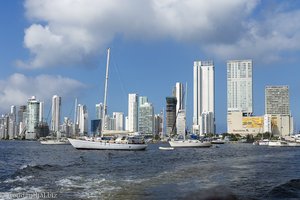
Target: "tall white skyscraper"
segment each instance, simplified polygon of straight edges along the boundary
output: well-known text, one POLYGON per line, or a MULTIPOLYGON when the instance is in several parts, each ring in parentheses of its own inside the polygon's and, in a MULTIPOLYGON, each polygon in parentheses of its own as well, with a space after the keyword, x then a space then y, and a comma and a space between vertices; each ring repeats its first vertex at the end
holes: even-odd
POLYGON ((133 132, 137 132, 138 130, 138 94, 129 94, 128 99, 128 131, 133 132))
POLYGON ((185 134, 186 124, 186 119, 185 100, 185 90, 183 84, 179 82, 177 82, 173 92, 174 93, 173 95, 175 96, 177 100, 176 109, 176 117, 177 115, 176 122, 176 130, 178 135, 183 135, 185 134))
POLYGON ((252 102, 252 60, 228 60, 227 63, 227 102, 228 112, 242 112, 245 117, 253 114, 252 102))
POLYGON ((102 119, 103 105, 102 103, 98 103, 100 104, 96 104, 95 108, 96 106, 96 119, 102 119))
POLYGON ((115 120, 115 130, 124 130, 124 113, 120 112, 113 112, 113 117, 115 120))
POLYGON ((214 66, 212 61, 194 61, 193 80, 194 81, 193 96, 194 105, 193 112, 193 132, 197 133, 201 135, 209 133, 215 133, 215 119, 214 106, 215 102, 214 97, 214 66))
POLYGON ((39 115, 39 122, 43 122, 44 120, 44 102, 40 102, 39 115))
POLYGON ((78 125, 79 133, 80 135, 84 135, 88 133, 88 113, 86 105, 84 105, 78 104, 77 111, 77 122, 76 122, 78 125))
POLYGON ((61 97, 57 95, 54 95, 52 98, 52 115, 51 126, 51 130, 55 132, 59 131, 60 122, 61 120, 60 121, 61 115, 61 97))

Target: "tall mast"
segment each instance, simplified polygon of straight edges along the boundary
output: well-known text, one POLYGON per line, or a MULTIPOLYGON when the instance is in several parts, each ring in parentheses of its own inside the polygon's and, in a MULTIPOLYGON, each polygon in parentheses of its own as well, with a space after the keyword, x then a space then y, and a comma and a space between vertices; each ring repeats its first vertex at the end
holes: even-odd
POLYGON ((74 125, 73 129, 74 133, 73 133, 76 138, 77 134, 76 132, 77 128, 76 129, 77 122, 77 98, 75 98, 74 113, 74 121, 73 125, 74 125))
POLYGON ((107 94, 108 82, 109 66, 110 52, 110 48, 108 48, 107 51, 107 56, 106 73, 105 83, 104 96, 104 101, 102 113, 101 128, 101 137, 103 137, 104 124, 106 113, 107 115, 107 94))

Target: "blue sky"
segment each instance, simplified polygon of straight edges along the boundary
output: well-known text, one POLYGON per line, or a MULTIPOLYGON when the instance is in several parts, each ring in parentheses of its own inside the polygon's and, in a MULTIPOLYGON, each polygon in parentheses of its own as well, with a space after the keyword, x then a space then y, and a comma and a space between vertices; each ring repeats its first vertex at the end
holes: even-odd
POLYGON ((103 100, 104 79, 107 47, 111 47, 111 58, 108 103, 109 114, 115 111, 127 112, 127 93, 136 93, 147 97, 154 105, 156 114, 165 106, 165 97, 170 95, 176 82, 188 82, 188 105, 187 118, 190 127, 192 119, 192 85, 193 61, 198 60, 213 60, 215 65, 215 100, 217 132, 226 132, 226 59, 253 59, 253 87, 254 115, 264 115, 264 89, 266 85, 289 85, 290 91, 291 111, 295 119, 296 126, 300 125, 299 92, 300 30, 300 2, 296 0, 288 0, 284 1, 268 0, 263 1, 233 0, 222 1, 216 0, 205 1, 193 0, 182 1, 178 0, 168 0, 164 1, 154 0, 143 1, 137 0, 84 0, 80 1, 60 0, 29 0, 25 1, 17 0, 12 1, 2 0, 0 10, 0 23, 1 27, 0 40, 0 113, 8 113, 10 105, 18 105, 25 104, 28 98, 33 95, 46 103, 45 114, 49 113, 51 97, 56 94, 62 96, 63 110, 64 116, 72 117, 75 96, 79 102, 88 106, 90 119, 95 117, 95 104, 103 100))

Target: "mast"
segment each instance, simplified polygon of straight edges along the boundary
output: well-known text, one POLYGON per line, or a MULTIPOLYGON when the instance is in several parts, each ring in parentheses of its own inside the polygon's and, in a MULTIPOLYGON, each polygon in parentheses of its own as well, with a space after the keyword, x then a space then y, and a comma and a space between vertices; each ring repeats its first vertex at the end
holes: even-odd
POLYGON ((106 72, 105 84, 104 95, 104 102, 102 111, 101 128, 101 137, 103 137, 104 123, 105 117, 107 113, 107 94, 108 82, 109 66, 110 52, 110 48, 108 48, 107 51, 107 55, 106 72))

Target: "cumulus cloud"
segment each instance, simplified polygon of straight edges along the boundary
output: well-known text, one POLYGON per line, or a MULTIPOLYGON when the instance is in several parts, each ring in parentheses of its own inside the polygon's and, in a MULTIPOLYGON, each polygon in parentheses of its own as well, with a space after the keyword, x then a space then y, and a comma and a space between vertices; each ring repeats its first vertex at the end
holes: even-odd
POLYGON ((15 73, 9 77, 5 80, 0 80, 0 110, 4 111, 9 109, 9 105, 23 105, 27 103, 27 99, 32 96, 35 96, 42 101, 49 101, 53 95, 57 94, 63 98, 74 98, 74 96, 78 95, 80 91, 87 87, 84 84, 76 80, 60 76, 41 75, 34 77, 28 77, 23 74, 15 73))
POLYGON ((270 60, 276 60, 283 51, 300 48, 296 43, 299 36, 299 26, 295 19, 299 19, 297 12, 283 11, 271 13, 271 15, 261 19, 254 17, 254 11, 259 8, 260 0, 234 0, 228 1, 212 0, 208 1, 190 0, 149 0, 145 1, 135 0, 80 0, 76 1, 66 0, 26 0, 25 5, 26 15, 33 24, 25 30, 24 45, 30 52, 32 56, 26 61, 17 61, 18 66, 30 69, 56 66, 81 65, 94 65, 91 61, 95 56, 105 52, 104 50, 116 36, 134 40, 152 40, 169 38, 177 42, 192 43, 199 45, 199 48, 211 55, 223 58, 244 56, 249 57, 265 57, 270 60), (291 28, 296 32, 293 36, 284 28, 291 28))

